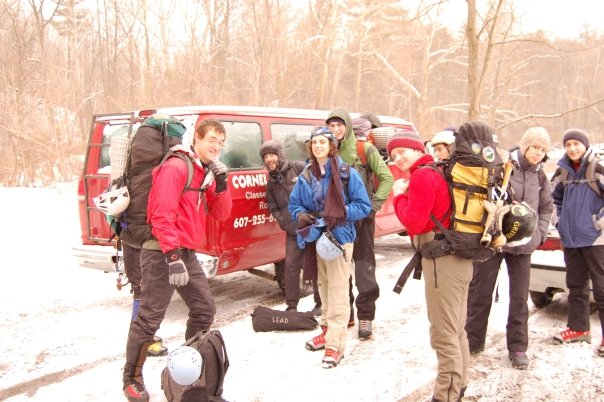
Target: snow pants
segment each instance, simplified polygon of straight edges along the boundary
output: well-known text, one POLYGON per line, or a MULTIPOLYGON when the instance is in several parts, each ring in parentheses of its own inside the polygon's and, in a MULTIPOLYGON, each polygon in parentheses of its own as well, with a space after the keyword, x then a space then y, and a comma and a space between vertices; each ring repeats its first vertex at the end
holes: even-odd
MULTIPOLYGON (((430 324, 430 339, 432 348, 436 351, 438 364, 433 396, 433 401, 447 402, 459 402, 462 390, 467 386, 468 376, 469 351, 467 337, 464 327, 466 320, 468 291, 472 275, 472 260, 462 259, 452 254, 434 259, 422 258, 422 271, 424 276, 427 311, 430 324)), ((431 232, 415 236, 413 243, 417 248, 433 239, 435 233, 431 232)))
POLYGON ((318 287, 322 302, 322 308, 321 325, 327 326, 328 330, 325 336, 326 342, 326 348, 332 349, 344 354, 347 341, 347 327, 350 315, 349 288, 349 281, 352 265, 353 243, 347 243, 342 245, 345 251, 347 257, 341 256, 333 260, 324 260, 317 254, 318 282, 318 287))
POLYGON ((564 248, 564 258, 567 269, 566 274, 566 285, 569 289, 568 300, 569 307, 568 316, 568 327, 573 330, 578 331, 586 331, 590 330, 589 307, 589 278, 592 282, 593 294, 598 311, 602 332, 604 335, 604 245, 579 248, 564 248))
POLYGON ((501 264, 505 258, 509 280, 509 302, 506 332, 507 348, 509 352, 526 352, 528 345, 528 301, 530 274, 531 254, 526 254, 497 253, 492 257, 484 262, 474 263, 474 274, 470 286, 468 298, 468 312, 466 327, 470 351, 484 349, 489 317, 493 299, 493 294, 501 264))
POLYGON ((214 300, 206 277, 193 250, 182 249, 182 259, 189 274, 189 280, 186 286, 176 287, 169 284, 169 270, 164 255, 161 251, 143 249, 141 253, 142 280, 141 287, 141 303, 137 318, 131 324, 126 349, 126 360, 123 379, 125 386, 136 377, 140 377, 142 383, 142 365, 144 361, 142 354, 147 352, 145 346, 152 342, 154 336, 164 318, 165 314, 175 290, 177 291, 189 309, 187 324, 184 339, 188 339, 201 330, 208 330, 212 324, 216 310, 214 300))
POLYGON ((359 320, 366 320, 373 321, 375 317, 376 305, 376 301, 379 297, 380 290, 376 278, 376 264, 374 248, 375 228, 375 217, 367 217, 361 220, 356 226, 356 238, 354 244, 354 250, 353 257, 355 273, 355 283, 358 293, 356 298, 357 316, 359 320))

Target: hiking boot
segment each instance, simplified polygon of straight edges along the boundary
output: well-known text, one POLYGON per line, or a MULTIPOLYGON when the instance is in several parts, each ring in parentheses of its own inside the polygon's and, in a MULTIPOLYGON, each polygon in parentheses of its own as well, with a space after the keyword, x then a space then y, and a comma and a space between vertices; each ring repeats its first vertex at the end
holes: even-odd
POLYGON ((307 350, 314 351, 320 350, 325 348, 326 341, 325 340, 325 335, 327 331, 327 326, 321 326, 322 332, 320 335, 316 336, 310 340, 306 342, 305 347, 307 350))
POLYGON ((372 321, 368 320, 359 320, 359 324, 358 335, 359 339, 363 340, 367 340, 371 338, 372 336, 372 321))
POLYGON ((591 344, 591 336, 590 331, 575 331, 567 327, 567 329, 556 335, 553 338, 554 341, 560 343, 571 343, 584 341, 591 344))
POLYGON ((509 352, 509 353, 508 357, 511 362, 512 366, 513 367, 517 369, 524 370, 528 368, 529 361, 528 357, 525 352, 509 352))
POLYGON ((149 394, 145 388, 143 384, 132 382, 126 386, 123 390, 124 394, 128 400, 128 401, 133 402, 148 402, 150 399, 149 394))
POLYGON ((481 347, 470 347, 470 351, 469 349, 470 355, 475 355, 480 353, 484 351, 484 346, 479 346, 481 347))
POLYGON ((154 357, 163 356, 167 354, 168 350, 163 344, 163 340, 159 337, 155 336, 153 339, 153 343, 148 347, 147 352, 147 356, 154 357))
POLYGON ((322 309, 321 305, 315 304, 315 305, 311 311, 313 315, 314 316, 318 317, 322 315, 322 309))
POLYGON ((324 356, 322 360, 322 367, 327 369, 332 368, 337 366, 344 356, 339 352, 329 348, 326 348, 324 356))
POLYGON ((603 337, 600 345, 598 349, 598 356, 603 357, 604 357, 604 337, 603 337))

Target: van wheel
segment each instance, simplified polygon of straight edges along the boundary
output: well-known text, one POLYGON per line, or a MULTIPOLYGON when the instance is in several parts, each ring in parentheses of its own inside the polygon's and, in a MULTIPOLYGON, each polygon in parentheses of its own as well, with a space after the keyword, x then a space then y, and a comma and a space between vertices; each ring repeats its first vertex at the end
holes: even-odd
POLYGON ((554 293, 547 289, 546 292, 542 292, 532 291, 529 292, 530 298, 534 305, 538 308, 544 308, 552 302, 554 293))
POLYGON ((285 261, 282 261, 274 263, 275 269, 275 280, 276 280, 279 287, 284 294, 285 292, 285 261))

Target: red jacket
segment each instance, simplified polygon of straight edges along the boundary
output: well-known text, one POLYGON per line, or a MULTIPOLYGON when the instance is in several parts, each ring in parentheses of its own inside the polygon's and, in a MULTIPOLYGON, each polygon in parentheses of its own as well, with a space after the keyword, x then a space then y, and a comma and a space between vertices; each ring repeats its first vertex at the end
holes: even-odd
MULTIPOLYGON (((205 233, 206 221, 206 216, 203 199, 199 199, 200 191, 187 191, 183 193, 186 184, 188 171, 186 162, 179 157, 172 157, 159 167, 155 168, 152 173, 152 186, 149 196, 147 214, 148 223, 152 226, 152 233, 158 240, 163 253, 179 248, 196 249, 200 244, 205 233)), ((215 191, 215 182, 213 182, 202 197, 206 197, 208 210, 213 217, 219 220, 225 220, 230 216, 232 205, 230 189, 218 194, 215 191)), ((194 173, 190 188, 200 188, 205 176, 205 171, 199 164, 193 163, 194 173)))
POLYGON ((393 202, 395 210, 397 216, 408 232, 411 237, 432 231, 435 226, 430 217, 431 213, 442 223, 445 228, 449 227, 450 210, 451 202, 448 186, 444 178, 437 172, 430 168, 417 169, 419 166, 424 165, 434 164, 433 156, 426 154, 419 158, 410 168, 410 180, 407 193, 396 196, 393 202))

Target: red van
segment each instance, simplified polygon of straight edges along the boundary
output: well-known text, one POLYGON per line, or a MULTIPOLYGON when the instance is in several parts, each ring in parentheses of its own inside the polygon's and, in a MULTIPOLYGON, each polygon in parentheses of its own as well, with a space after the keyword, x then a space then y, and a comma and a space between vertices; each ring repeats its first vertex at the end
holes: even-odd
MULTIPOLYGON (((227 130, 226 143, 219 159, 230 168, 228 179, 233 199, 232 216, 224 222, 219 222, 209 217, 207 221, 207 235, 196 251, 208 277, 246 270, 266 276, 271 276, 253 268, 283 260, 285 252, 284 245, 284 234, 268 210, 265 193, 267 178, 259 152, 260 145, 269 138, 283 142, 287 158, 301 160, 307 159, 304 143, 313 127, 323 124, 330 111, 279 108, 212 106, 188 106, 93 116, 82 176, 79 182, 78 191, 82 246, 74 247, 74 253, 82 266, 100 269, 107 272, 120 270, 120 256, 111 240, 111 233, 104 214, 94 206, 93 198, 103 192, 108 185, 110 169, 109 150, 111 136, 132 136, 145 117, 157 112, 171 115, 181 119, 187 128, 184 140, 185 145, 190 144, 195 127, 200 121, 210 118, 220 120, 227 130)), ((376 217, 376 236, 401 232, 405 230, 395 215, 390 198, 376 217)), ((384 126, 416 131, 411 123, 403 119, 384 116, 379 116, 384 126)), ((387 139, 377 138, 376 145, 383 150, 387 139)), ((400 177, 400 171, 391 165, 395 177, 400 177)))

